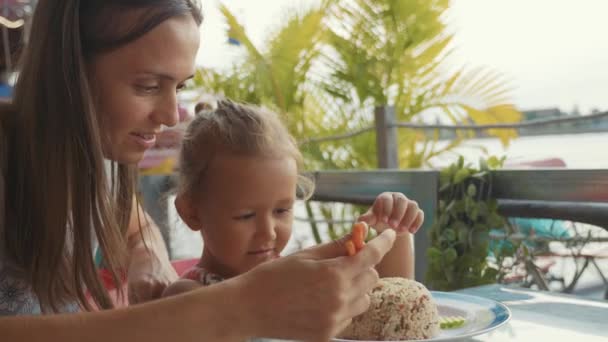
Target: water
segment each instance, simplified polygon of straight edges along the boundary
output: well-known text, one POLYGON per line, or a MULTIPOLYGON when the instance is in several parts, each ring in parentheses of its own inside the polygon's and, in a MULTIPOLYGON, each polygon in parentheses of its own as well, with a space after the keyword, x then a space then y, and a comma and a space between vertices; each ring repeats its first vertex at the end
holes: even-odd
MULTIPOLYGON (((487 150, 487 155, 507 156, 507 161, 514 163, 551 158, 561 158, 566 164, 567 168, 578 169, 608 169, 608 133, 594 133, 561 135, 529 136, 521 137, 513 140, 507 148, 503 147, 498 139, 491 138, 475 139, 469 141, 453 151, 462 155, 467 159, 474 162, 486 154, 483 149, 487 150)), ((454 153, 450 153, 432 160, 433 164, 439 167, 447 164, 457 158, 454 153)))

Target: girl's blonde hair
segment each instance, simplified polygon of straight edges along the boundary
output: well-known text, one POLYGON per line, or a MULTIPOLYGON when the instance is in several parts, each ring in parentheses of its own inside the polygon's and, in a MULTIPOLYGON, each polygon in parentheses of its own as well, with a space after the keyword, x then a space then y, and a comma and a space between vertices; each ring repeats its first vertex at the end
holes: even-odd
POLYGON ((250 156, 275 157, 283 157, 292 158, 296 161, 299 174, 297 188, 299 199, 309 199, 314 190, 314 184, 312 180, 302 174, 303 158, 295 140, 290 134, 276 113, 262 108, 236 103, 226 99, 217 101, 216 106, 199 111, 186 130, 182 144, 179 160, 178 194, 196 198, 197 193, 208 169, 216 155, 227 154, 250 156))

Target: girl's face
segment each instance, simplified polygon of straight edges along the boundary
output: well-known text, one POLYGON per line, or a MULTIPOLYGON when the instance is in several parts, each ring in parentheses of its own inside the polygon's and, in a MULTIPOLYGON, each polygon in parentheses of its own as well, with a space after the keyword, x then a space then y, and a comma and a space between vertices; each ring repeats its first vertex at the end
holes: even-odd
POLYGON ((154 145, 162 126, 173 126, 178 122, 177 101, 176 93, 184 86, 184 82, 194 74, 195 68, 194 63, 200 40, 198 26, 190 15, 168 19, 140 38, 117 49, 96 56, 89 65, 89 73, 97 110, 100 117, 104 153, 106 157, 121 163, 132 164, 141 160, 145 151, 154 145))
POLYGON ((293 219, 293 206, 295 201, 298 175, 296 162, 291 158, 275 158, 232 156, 228 155, 215 157, 201 183, 201 193, 195 196, 201 199, 198 203, 189 203, 196 218, 194 223, 186 221, 195 230, 201 230, 204 241, 204 248, 202 266, 225 277, 231 277, 247 271, 259 264, 276 258, 285 247, 291 235, 293 219))

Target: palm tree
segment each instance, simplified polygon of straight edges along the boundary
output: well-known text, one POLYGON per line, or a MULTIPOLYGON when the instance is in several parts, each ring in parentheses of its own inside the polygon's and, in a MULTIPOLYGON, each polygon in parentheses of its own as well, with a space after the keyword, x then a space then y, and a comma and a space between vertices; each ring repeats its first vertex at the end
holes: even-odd
MULTIPOLYGON (((331 1, 328 38, 330 49, 322 56, 331 76, 322 81, 322 87, 340 101, 370 113, 373 106, 393 105, 399 122, 428 122, 429 117, 447 119, 455 124, 472 122, 478 124, 517 122, 521 120, 521 115, 509 102, 510 90, 498 73, 480 68, 469 69, 461 68, 451 72, 449 64, 450 46, 453 35, 448 33, 443 19, 449 7, 449 0, 351 0, 347 1, 331 1)), ((437 139, 429 138, 422 132, 407 131, 399 137, 400 166, 406 168, 423 166, 429 159, 458 145, 469 134, 458 132, 456 139, 444 147, 439 147, 437 139)), ((512 130, 494 130, 487 133, 499 137, 505 144, 517 134, 512 130)), ((367 139, 366 146, 374 145, 374 139, 367 139)), ((375 160, 369 160, 367 164, 375 165, 375 160)))
POLYGON ((306 127, 303 123, 303 109, 310 93, 304 87, 313 62, 317 59, 319 51, 318 46, 323 40, 324 31, 319 29, 324 16, 325 5, 294 12, 275 34, 267 40, 267 45, 262 48, 256 47, 246 33, 244 28, 226 6, 221 5, 221 11, 228 25, 228 36, 233 45, 242 50, 240 58, 227 73, 208 69, 200 70, 195 80, 196 84, 213 93, 218 93, 230 98, 255 104, 268 106, 283 114, 292 133, 297 136, 306 135, 306 127))

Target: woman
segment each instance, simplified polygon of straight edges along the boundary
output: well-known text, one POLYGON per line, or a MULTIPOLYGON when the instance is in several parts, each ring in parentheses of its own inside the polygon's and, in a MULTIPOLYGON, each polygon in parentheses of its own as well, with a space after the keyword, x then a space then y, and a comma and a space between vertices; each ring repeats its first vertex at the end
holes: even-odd
POLYGON ((193 73, 199 38, 198 27, 203 17, 191 0, 40 0, 33 18, 30 41, 23 57, 13 103, 0 114, 0 300, 2 315, 26 315, 0 319, 0 336, 5 340, 54 341, 110 340, 181 341, 237 341, 256 336, 312 340, 327 339, 349 323, 350 318, 364 311, 370 302, 366 294, 378 278, 373 268, 393 244, 394 234, 390 231, 379 236, 353 258, 342 257, 343 247, 335 243, 313 248, 265 265, 218 285, 171 298, 118 310, 71 314, 60 313, 92 310, 84 293, 89 292, 96 305, 104 309, 112 308, 112 303, 98 278, 92 257, 92 239, 98 240, 107 267, 118 283, 125 271, 137 302, 157 297, 165 285, 175 278, 155 229, 133 197, 135 166, 147 148, 152 147, 162 126, 174 126, 178 118, 176 93, 193 73), (104 158, 114 162, 108 172, 104 167, 104 158), (38 312, 56 314, 44 316, 30 316, 38 312))

